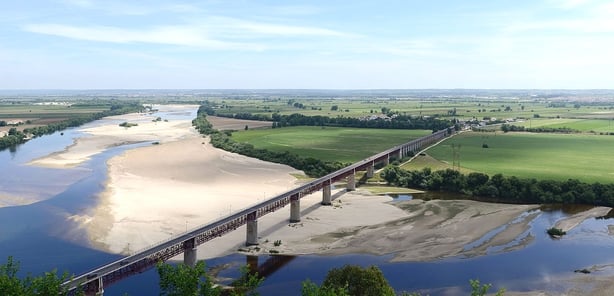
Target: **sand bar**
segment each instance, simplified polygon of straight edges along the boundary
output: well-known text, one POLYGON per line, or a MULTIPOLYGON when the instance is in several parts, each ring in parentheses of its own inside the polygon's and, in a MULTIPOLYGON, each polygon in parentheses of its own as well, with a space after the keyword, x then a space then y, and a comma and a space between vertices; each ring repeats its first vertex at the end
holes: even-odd
MULTIPOLYGON (((70 167, 105 149, 111 145, 137 141, 160 141, 160 144, 130 150, 109 160, 109 179, 96 207, 70 218, 81 223, 94 246, 113 252, 127 254, 150 245, 294 187, 299 183, 291 174, 300 173, 287 166, 269 163, 216 149, 190 127, 190 122, 151 123, 151 118, 140 119, 138 114, 114 119, 113 123, 88 129, 92 139, 78 139, 74 146, 39 163, 57 167, 70 167), (127 129, 117 128, 117 119, 137 120, 140 125, 127 129)), ((362 188, 352 193, 338 187, 333 192, 335 199, 332 206, 320 206, 321 193, 317 192, 301 199, 302 220, 298 223, 288 223, 289 206, 259 219, 260 250, 244 248, 245 226, 220 238, 215 239, 199 247, 198 257, 203 259, 221 256, 238 251, 261 254, 274 250, 283 254, 338 254, 353 253, 394 254, 395 261, 426 261, 452 256, 481 256, 488 246, 504 246, 517 239, 527 228, 531 217, 518 221, 517 216, 537 206, 492 204, 469 201, 449 201, 445 200, 394 202, 389 197, 374 196, 362 188), (504 226, 504 230, 473 248, 465 248, 495 229, 504 226), (273 246, 276 240, 282 240, 281 246, 273 246)), ((582 217, 568 218, 569 228, 578 224, 582 217)), ((600 209, 585 215, 593 216, 601 213, 600 209)), ((238 129, 230 123, 227 128, 238 129)))

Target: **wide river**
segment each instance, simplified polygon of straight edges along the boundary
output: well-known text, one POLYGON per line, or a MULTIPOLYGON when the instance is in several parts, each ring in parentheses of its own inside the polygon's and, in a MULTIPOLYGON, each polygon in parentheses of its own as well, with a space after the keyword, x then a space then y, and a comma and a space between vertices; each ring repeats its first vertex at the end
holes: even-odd
MULTIPOLYGON (((614 238, 607 229, 614 221, 605 219, 587 219, 560 240, 551 239, 544 230, 563 218, 579 210, 555 208, 547 210, 533 210, 539 213, 530 222, 530 229, 518 237, 516 243, 529 235, 535 238, 525 246, 504 252, 500 249, 490 249, 487 255, 470 258, 452 258, 428 262, 389 262, 392 256, 376 256, 357 254, 338 256, 301 256, 288 259, 285 265, 268 275, 260 290, 262 295, 300 295, 301 282, 308 278, 317 283, 321 282, 329 269, 347 264, 378 265, 396 291, 419 291, 424 294, 437 295, 457 294, 469 290, 468 279, 475 279, 514 291, 547 290, 556 293, 570 288, 565 282, 556 279, 571 277, 576 269, 602 266, 604 270, 586 276, 610 276, 614 270, 614 238)), ((0 192, 20 196, 37 197, 43 200, 24 206, 7 206, 0 208, 0 263, 10 256, 21 262, 21 272, 36 274, 53 269, 77 274, 121 257, 107 253, 91 248, 83 229, 68 217, 92 209, 97 201, 97 195, 103 190, 106 179, 106 160, 124 151, 152 143, 126 145, 110 148, 75 169, 50 169, 26 165, 32 160, 64 149, 82 134, 76 129, 69 129, 29 141, 13 150, 0 151, 0 192)), ((107 295, 157 295, 157 272, 151 270, 104 289, 107 295)), ((246 264, 246 257, 237 254, 206 261, 209 267, 226 266, 218 273, 218 277, 237 277, 239 266, 246 264)), ((191 120, 196 115, 192 113, 188 115, 158 114, 162 117, 183 116, 191 120)), ((470 248, 488 240, 492 233, 465 248, 470 248)), ((268 259, 265 255, 259 259, 261 263, 268 259)), ((95 126, 96 121, 85 126, 95 126)), ((519 218, 527 217, 525 212, 519 218)))

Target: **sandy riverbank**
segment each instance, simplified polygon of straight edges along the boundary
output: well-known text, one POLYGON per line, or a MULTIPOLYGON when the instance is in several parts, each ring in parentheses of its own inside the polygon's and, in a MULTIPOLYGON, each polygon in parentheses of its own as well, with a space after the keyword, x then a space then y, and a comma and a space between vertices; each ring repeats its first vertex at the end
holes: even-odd
MULTIPOLYGON (((110 147, 133 143, 156 141, 162 143, 176 141, 188 137, 194 137, 197 133, 191 129, 191 119, 162 121, 153 121, 157 116, 145 113, 134 113, 107 117, 98 121, 95 127, 79 129, 87 135, 76 139, 73 144, 64 150, 32 161, 29 165, 57 168, 65 168, 74 167, 88 160, 94 155, 99 153, 110 147), (134 123, 138 125, 129 128, 118 126, 122 122, 134 123)), ((194 105, 162 105, 156 106, 160 111, 169 112, 187 112, 198 108, 194 105)))
MULTIPOLYGON (((110 146, 141 141, 159 141, 160 145, 153 145, 128 151, 109 160, 108 182, 96 208, 69 218, 80 223, 95 247, 109 251, 127 254, 217 218, 293 187, 299 182, 292 175, 300 172, 286 166, 268 163, 215 149, 190 127, 190 121, 151 122, 150 116, 130 115, 109 119, 111 123, 86 130, 91 136, 79 140, 65 151, 37 160, 35 164, 56 167, 72 167, 110 146), (140 124, 128 129, 116 126, 119 119, 140 124)), ((245 226, 223 237, 215 239, 199 247, 198 258, 205 259, 233 253, 240 249, 253 253, 268 253, 271 249, 284 254, 336 254, 353 253, 394 254, 394 261, 426 261, 451 256, 478 256, 484 254, 490 246, 499 246, 503 252, 522 247, 531 242, 531 235, 518 239, 528 228, 533 215, 518 216, 537 206, 493 204, 465 201, 434 200, 430 201, 416 200, 396 203, 387 197, 371 195, 368 191, 359 188, 355 193, 336 188, 333 192, 336 198, 332 206, 320 206, 321 192, 301 198, 302 222, 288 224, 289 206, 259 219, 260 250, 244 248, 245 226), (486 234, 495 229, 501 230, 485 239, 486 234), (276 240, 282 240, 281 246, 273 246, 276 240)), ((601 214, 604 209, 585 212, 561 222, 566 228, 573 228, 586 218, 601 214)), ((226 121, 226 127, 232 129, 243 126, 244 122, 233 125, 226 121)))

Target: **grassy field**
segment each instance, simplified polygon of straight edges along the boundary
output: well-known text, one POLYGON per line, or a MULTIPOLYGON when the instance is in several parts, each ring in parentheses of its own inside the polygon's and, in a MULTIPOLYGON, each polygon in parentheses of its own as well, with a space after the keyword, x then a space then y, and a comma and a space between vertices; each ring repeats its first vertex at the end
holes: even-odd
POLYGON ((543 119, 539 118, 516 123, 513 124, 515 125, 535 128, 539 127, 558 128, 569 128, 585 132, 590 132, 603 133, 614 132, 614 120, 610 119, 586 119, 564 118, 543 119))
POLYGON ((238 142, 247 142, 257 147, 279 152, 288 151, 304 157, 312 157, 327 161, 354 162, 411 140, 432 133, 427 130, 408 130, 374 129, 345 128, 329 127, 323 128, 319 127, 288 127, 275 129, 257 129, 232 133, 232 139, 238 142))
POLYGON ((460 144, 460 166, 467 171, 477 171, 492 174, 501 173, 505 175, 526 178, 565 180, 569 178, 574 178, 589 182, 614 183, 614 159, 612 155, 614 144, 614 136, 607 136, 576 134, 568 134, 498 133, 483 133, 467 132, 447 140, 427 151, 427 154, 437 160, 426 161, 406 165, 405 168, 416 169, 433 164, 444 167, 449 166, 452 162, 453 157, 451 144, 460 144), (487 144, 489 148, 482 148, 482 144, 487 144))
POLYGON ((271 114, 275 113, 286 114, 299 113, 307 115, 320 115, 332 117, 340 116, 353 117, 363 117, 380 113, 385 108, 402 114, 421 115, 438 115, 452 118, 465 119, 490 117, 507 119, 508 118, 532 118, 537 114, 542 118, 571 118, 594 119, 614 119, 614 110, 611 103, 604 103, 596 105, 578 105, 568 102, 553 104, 547 100, 540 100, 512 98, 465 98, 461 97, 441 98, 384 98, 376 97, 354 98, 284 98, 264 98, 210 99, 220 106, 218 113, 236 113, 271 114), (333 106, 337 107, 336 111, 331 110, 333 106))

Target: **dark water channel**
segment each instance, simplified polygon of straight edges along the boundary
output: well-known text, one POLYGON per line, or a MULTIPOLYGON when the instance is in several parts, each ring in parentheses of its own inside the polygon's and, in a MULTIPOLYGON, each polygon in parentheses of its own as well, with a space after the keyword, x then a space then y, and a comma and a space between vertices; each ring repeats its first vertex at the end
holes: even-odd
MULTIPOLYGON (((321 282, 329 269, 347 264, 378 265, 396 291, 418 291, 432 295, 456 294, 468 291, 468 279, 474 279, 493 284, 494 288, 505 287, 509 290, 522 291, 536 290, 563 291, 567 286, 556 278, 572 276, 574 270, 599 265, 614 264, 614 237, 609 234, 608 227, 614 220, 608 219, 587 219, 560 240, 551 239, 544 231, 558 220, 586 208, 571 208, 551 207, 525 213, 517 219, 530 219, 530 229, 518 237, 514 244, 530 236, 532 240, 527 245, 508 252, 493 248, 486 255, 472 258, 452 258, 428 262, 389 262, 393 255, 379 256, 353 254, 341 256, 299 256, 269 275, 260 289, 261 295, 300 295, 301 282, 308 278, 317 283, 321 282)), ((0 261, 4 262, 7 256, 13 256, 21 262, 22 272, 36 274, 56 268, 60 271, 80 273, 120 257, 96 250, 89 246, 84 232, 67 217, 86 212, 94 206, 106 180, 106 160, 126 150, 152 143, 133 144, 111 148, 95 156, 88 162, 74 169, 48 169, 25 165, 31 160, 65 148, 81 135, 75 128, 58 133, 32 140, 12 151, 7 150, 0 152, 0 190, 17 194, 55 192, 43 200, 29 205, 0 208, 0 261)), ((106 295, 157 295, 158 279, 154 269, 106 288, 106 295)), ((235 254, 206 261, 209 267, 231 265, 219 272, 218 277, 236 277, 240 266, 246 263, 245 256, 235 254)), ((160 114, 164 118, 193 118, 193 112, 160 114)), ((466 248, 476 247, 502 229, 495 230, 466 248)), ((614 269, 606 269, 586 276, 609 275, 614 269)), ((417 196, 399 196, 396 201, 408 200, 417 196)), ((261 263, 268 259, 266 255, 259 259, 261 263)))

